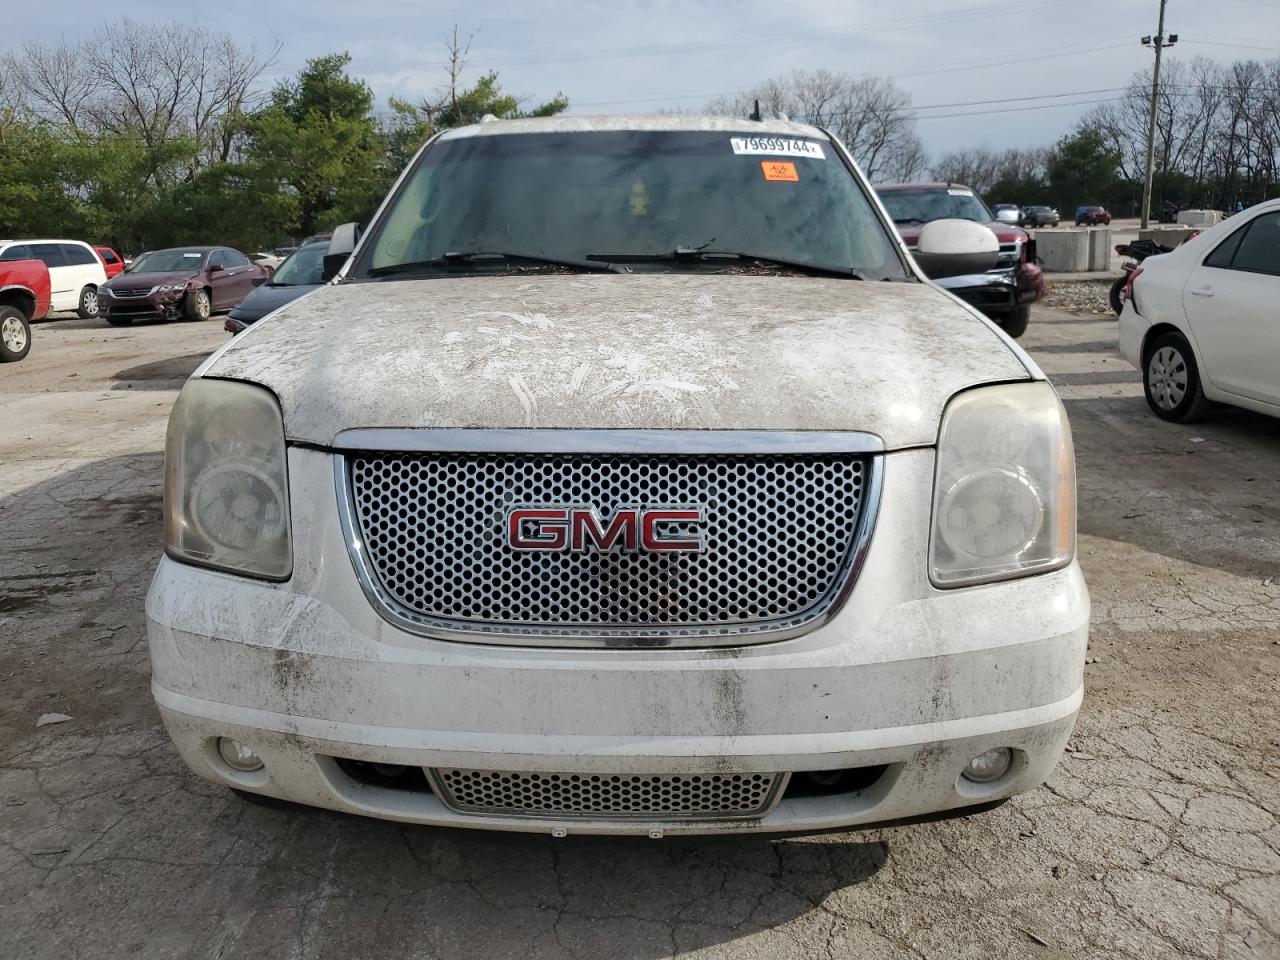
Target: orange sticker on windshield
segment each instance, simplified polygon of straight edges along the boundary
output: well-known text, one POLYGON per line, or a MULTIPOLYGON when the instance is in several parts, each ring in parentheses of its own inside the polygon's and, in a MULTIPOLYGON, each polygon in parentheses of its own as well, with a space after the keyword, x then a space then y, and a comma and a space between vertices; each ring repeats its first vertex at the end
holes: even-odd
POLYGON ((799 182, 798 173, 794 162, 774 161, 761 161, 765 181, 794 182, 799 182))

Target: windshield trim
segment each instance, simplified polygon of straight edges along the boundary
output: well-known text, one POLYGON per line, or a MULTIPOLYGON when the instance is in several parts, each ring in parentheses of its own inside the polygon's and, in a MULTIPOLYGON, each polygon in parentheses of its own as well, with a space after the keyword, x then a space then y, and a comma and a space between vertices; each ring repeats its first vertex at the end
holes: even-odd
MULTIPOLYGON (((449 131, 442 131, 429 138, 402 171, 364 230, 345 268, 332 278, 331 283, 407 281, 427 279, 443 279, 454 275, 442 273, 431 277, 409 274, 402 277, 369 277, 375 237, 379 237, 386 221, 431 151, 442 142, 450 142, 449 131)), ((919 273, 880 197, 860 170, 842 142, 827 127, 815 126, 816 130, 825 137, 881 228, 902 270, 905 280, 923 282, 923 275, 919 273)), ((752 135, 761 132, 750 125, 750 121, 735 120, 732 129, 714 131, 752 135)), ((612 129, 611 132, 628 132, 631 127, 612 129)), ((646 132, 642 127, 636 127, 637 132, 646 132)), ((512 136, 528 135, 512 132, 512 136)))

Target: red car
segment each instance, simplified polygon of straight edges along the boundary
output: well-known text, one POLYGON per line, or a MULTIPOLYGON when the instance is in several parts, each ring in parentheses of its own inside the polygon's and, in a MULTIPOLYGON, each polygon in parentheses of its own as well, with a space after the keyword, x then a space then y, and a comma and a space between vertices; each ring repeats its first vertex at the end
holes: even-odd
POLYGON ((1088 206, 1077 209, 1075 221, 1077 226, 1084 225, 1110 225, 1112 218, 1111 212, 1100 206, 1088 206))
POLYGON ((913 252, 924 225, 935 220, 955 218, 979 222, 991 229, 999 243, 998 266, 990 271, 973 275, 935 278, 936 283, 980 310, 997 323, 1012 337, 1020 337, 1028 325, 1031 304, 1045 297, 1045 284, 1037 259, 1034 239, 1021 227, 997 221, 987 206, 970 188, 955 183, 884 184, 875 188, 905 243, 913 252))
POLYGON ((21 360, 29 353, 31 342, 30 321, 46 318, 50 310, 51 282, 47 266, 41 260, 26 259, 0 262, 0 362, 13 362, 21 360))
POLYGON ((94 249, 103 262, 108 280, 124 271, 125 265, 123 258, 112 248, 105 246, 95 246, 94 249))

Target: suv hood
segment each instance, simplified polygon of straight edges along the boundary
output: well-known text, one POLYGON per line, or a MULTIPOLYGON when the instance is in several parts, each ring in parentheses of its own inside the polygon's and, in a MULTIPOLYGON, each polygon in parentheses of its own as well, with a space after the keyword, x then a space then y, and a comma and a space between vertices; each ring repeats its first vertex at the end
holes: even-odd
POLYGON ((1028 369, 1003 338, 963 307, 928 284, 733 275, 630 274, 452 278, 332 285, 276 312, 270 324, 258 324, 211 359, 196 375, 252 381, 273 390, 281 402, 288 438, 329 447, 343 429, 376 427, 718 429, 870 432, 891 448, 934 444, 943 407, 956 392, 979 383, 1029 379, 1028 369))

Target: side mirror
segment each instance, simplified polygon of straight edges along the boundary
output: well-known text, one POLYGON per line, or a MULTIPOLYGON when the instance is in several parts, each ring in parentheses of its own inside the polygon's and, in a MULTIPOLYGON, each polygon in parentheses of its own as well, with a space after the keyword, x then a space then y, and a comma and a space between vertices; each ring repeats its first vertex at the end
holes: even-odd
POLYGON ((267 280, 268 276, 264 275, 264 276, 255 277, 252 281, 252 287, 258 287, 264 284, 267 280))
POLYGON ((210 264, 207 269, 209 273, 221 272, 224 268, 222 264, 210 264))
POLYGON ((922 228, 914 258, 927 276, 933 279, 984 273, 995 268, 999 261, 999 243, 994 232, 983 224, 961 219, 943 219, 930 222, 922 228))
POLYGON ((996 218, 998 222, 1012 224, 1016 225, 1019 219, 1018 212, 1014 210, 1006 209, 1002 209, 996 213, 996 218))
POLYGON ((335 228, 323 260, 322 280, 327 283, 340 271, 348 258, 354 251, 359 241, 360 235, 359 225, 355 223, 346 223, 335 228))

